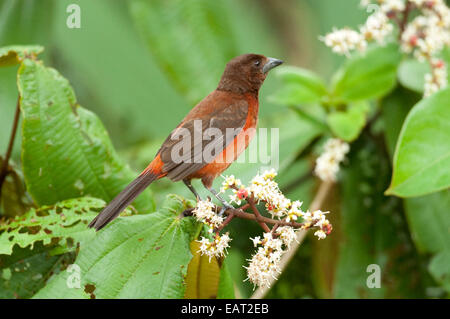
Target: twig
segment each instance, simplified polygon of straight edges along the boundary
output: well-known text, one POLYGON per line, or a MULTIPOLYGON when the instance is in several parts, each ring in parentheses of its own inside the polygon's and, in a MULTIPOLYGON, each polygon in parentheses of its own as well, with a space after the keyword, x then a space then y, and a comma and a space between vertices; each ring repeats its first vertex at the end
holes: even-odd
POLYGON ((20 95, 17 100, 16 110, 15 113, 13 125, 7 150, 2 166, 0 170, 0 195, 2 189, 3 183, 7 176, 9 172, 8 167, 9 160, 11 156, 12 151, 15 138, 19 119, 20 115, 20 95))
MULTIPOLYGON (((239 209, 229 209, 224 213, 228 215, 228 216, 233 215, 233 218, 238 218, 250 220, 254 220, 261 223, 265 223, 275 225, 274 227, 283 226, 291 226, 296 228, 300 228, 305 225, 302 223, 292 222, 288 222, 281 220, 272 219, 261 215, 257 216, 254 214, 247 213, 243 211, 240 207, 239 209)), ((269 228, 268 229, 268 231, 272 231, 269 228)), ((268 227, 267 225, 265 226, 268 227)))
MULTIPOLYGON (((280 271, 282 272, 286 268, 290 261, 297 251, 304 239, 307 233, 307 230, 299 230, 297 233, 297 237, 291 246, 283 255, 280 262, 280 271)), ((313 201, 310 206, 310 210, 314 211, 321 208, 333 184, 332 182, 322 182, 320 185, 315 197, 313 201)), ((251 297, 251 299, 263 299, 270 289, 265 286, 264 287, 260 287, 255 291, 251 297)), ((271 278, 269 286, 273 286, 275 279, 271 278)))
POLYGON ((263 217, 259 212, 254 201, 252 197, 249 197, 246 199, 255 215, 257 221, 263 229, 266 232, 270 232, 270 228, 262 221, 263 217))

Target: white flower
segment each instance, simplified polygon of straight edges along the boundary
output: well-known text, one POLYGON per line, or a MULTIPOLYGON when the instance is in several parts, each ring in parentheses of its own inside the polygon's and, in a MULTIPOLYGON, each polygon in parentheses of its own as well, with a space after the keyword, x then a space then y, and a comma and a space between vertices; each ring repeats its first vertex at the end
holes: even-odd
POLYGON ((389 21, 387 17, 383 12, 379 11, 369 16, 364 26, 361 27, 360 31, 363 36, 365 40, 369 41, 373 40, 380 44, 384 44, 386 37, 392 33, 393 29, 393 25, 389 21))
POLYGON ((294 228, 289 226, 285 226, 277 228, 276 233, 279 234, 280 238, 287 247, 289 248, 293 241, 296 240, 296 234, 294 228))
POLYGON ((316 159, 315 173, 321 180, 326 181, 335 181, 337 174, 339 170, 339 165, 344 159, 349 150, 349 145, 339 139, 333 138, 328 140, 325 144, 323 153, 316 159))
POLYGON ((299 201, 294 201, 291 205, 291 206, 286 215, 287 215, 286 220, 287 222, 296 221, 297 219, 303 215, 303 211, 301 210, 301 206, 303 203, 299 201))
POLYGON ((427 97, 447 86, 447 77, 448 79, 447 70, 447 65, 441 60, 433 60, 431 64, 432 66, 431 71, 433 72, 430 74, 425 74, 425 83, 424 96, 427 97))
POLYGON ((325 239, 327 235, 326 234, 323 230, 319 229, 321 230, 318 230, 313 234, 318 237, 319 241, 321 239, 325 239))
POLYGON ((231 240, 227 232, 221 236, 216 236, 214 240, 211 243, 208 238, 202 237, 198 242, 202 243, 201 244, 200 249, 201 255, 206 255, 209 257, 209 261, 211 261, 211 258, 216 257, 220 257, 225 256, 225 255, 227 251, 225 250, 229 247, 229 243, 231 240))
POLYGON ((257 175, 252 179, 249 187, 247 188, 248 194, 252 195, 258 202, 263 200, 266 204, 266 207, 272 216, 283 217, 291 205, 291 201, 284 196, 281 192, 277 183, 273 179, 276 175, 275 171, 271 170, 272 171, 265 171, 262 175, 257 175))
POLYGON ((367 44, 363 36, 359 33, 353 30, 349 29, 340 29, 342 30, 333 29, 333 32, 329 33, 324 37, 320 38, 325 44, 325 45, 331 48, 333 52, 339 54, 348 56, 351 51, 356 50, 363 52, 366 50, 367 44))
POLYGON ((212 231, 211 229, 219 227, 222 223, 223 222, 223 218, 217 215, 214 211, 214 205, 209 199, 205 201, 198 201, 196 206, 194 210, 193 209, 193 214, 199 221, 204 223, 210 226, 210 232, 212 231))
POLYGON ((224 181, 220 190, 221 193, 225 192, 226 190, 230 188, 235 187, 239 188, 242 184, 240 180, 235 178, 234 175, 229 175, 231 176, 226 176, 224 181))
POLYGON ((277 238, 273 238, 272 234, 270 233, 264 233, 263 240, 259 242, 259 237, 252 239, 253 242, 262 245, 252 257, 249 261, 249 267, 243 267, 247 269, 247 279, 251 281, 255 285, 269 287, 271 279, 277 279, 276 275, 280 272, 279 264, 283 252, 282 247, 283 241, 277 238))
POLYGON ((257 247, 257 245, 261 244, 261 240, 260 236, 258 236, 254 238, 249 238, 253 241, 254 247, 257 247))
POLYGON ((397 12, 405 10, 405 2, 402 0, 386 0, 388 1, 383 1, 383 3, 381 5, 381 11, 385 12, 386 13, 397 11, 397 12))

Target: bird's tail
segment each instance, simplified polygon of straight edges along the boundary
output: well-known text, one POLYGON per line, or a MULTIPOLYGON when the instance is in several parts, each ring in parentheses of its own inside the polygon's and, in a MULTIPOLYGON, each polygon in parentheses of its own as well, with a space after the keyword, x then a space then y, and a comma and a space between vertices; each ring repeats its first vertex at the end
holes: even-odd
POLYGON ((144 171, 123 190, 93 219, 89 225, 89 227, 94 228, 98 231, 105 226, 114 219, 143 191, 156 179, 160 178, 159 174, 155 174, 154 171, 148 169, 144 171))

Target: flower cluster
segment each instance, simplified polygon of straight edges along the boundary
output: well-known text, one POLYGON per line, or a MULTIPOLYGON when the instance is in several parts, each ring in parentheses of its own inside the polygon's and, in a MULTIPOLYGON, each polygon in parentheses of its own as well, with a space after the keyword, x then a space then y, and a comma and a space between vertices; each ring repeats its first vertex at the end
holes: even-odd
POLYGON ((447 67, 443 60, 436 57, 444 47, 450 45, 450 10, 446 5, 443 0, 430 0, 426 1, 420 0, 409 0, 419 9, 421 14, 414 18, 406 27, 401 37, 401 47, 403 52, 412 54, 418 60, 422 62, 427 61, 431 67, 431 73, 425 75, 425 82, 424 95, 428 96, 447 86, 447 67))
POLYGON ((277 276, 280 272, 279 264, 283 253, 283 240, 278 238, 274 238, 270 232, 264 234, 263 240, 259 237, 252 239, 254 246, 259 248, 249 261, 248 267, 244 267, 247 269, 248 278, 254 285, 261 286, 270 286, 271 279, 277 279, 277 276))
POLYGON ((324 148, 324 152, 316 159, 315 173, 321 180, 326 181, 336 181, 336 177, 339 170, 339 165, 344 159, 349 150, 349 145, 341 140, 336 138, 331 138, 326 142, 324 148))
POLYGON ((363 52, 366 51, 367 43, 362 35, 356 31, 346 28, 339 30, 335 29, 330 33, 320 39, 329 47, 332 48, 332 51, 338 54, 348 56, 351 51, 356 50, 363 52))
POLYGON ((332 48, 333 52, 349 56, 350 52, 355 50, 364 51, 370 42, 375 42, 382 45, 388 40, 394 29, 394 24, 398 24, 400 35, 400 41, 401 49, 404 53, 411 54, 420 61, 429 63, 431 67, 431 73, 426 75, 425 82, 424 95, 428 96, 441 89, 447 85, 447 68, 444 62, 437 57, 444 47, 450 45, 450 10, 443 0, 361 0, 361 6, 369 10, 373 5, 377 5, 378 10, 369 16, 364 25, 360 26, 359 31, 346 28, 339 30, 335 29, 330 33, 321 38, 328 47, 332 48), (408 15, 412 9, 417 9, 418 13, 416 17, 408 23, 408 15))
POLYGON ((214 210, 214 204, 209 200, 204 201, 198 201, 193 213, 197 220, 209 226, 209 232, 212 233, 214 229, 220 226, 223 222, 223 218, 216 214, 214 210))
MULTIPOLYGON (((225 176, 220 192, 225 193, 228 189, 234 193, 229 196, 231 202, 240 204, 242 200, 246 200, 256 216, 260 214, 254 204, 264 203, 268 213, 272 215, 271 223, 275 226, 271 230, 267 230, 268 226, 264 225, 265 232, 262 239, 258 236, 252 239, 254 246, 259 248, 250 260, 247 270, 249 281, 258 286, 268 286, 280 271, 280 263, 283 253, 289 249, 292 243, 297 238, 296 229, 307 230, 316 226, 317 230, 314 234, 318 239, 322 239, 329 235, 332 229, 330 222, 325 217, 325 213, 319 210, 312 212, 301 210, 302 202, 298 201, 292 201, 283 195, 274 179, 277 175, 276 171, 272 169, 256 175, 246 188, 241 181, 233 176, 225 176)), ((236 215, 240 212, 230 212, 226 220, 215 213, 215 207, 210 200, 205 201, 199 201, 193 211, 193 215, 200 221, 208 226, 210 233, 215 232, 215 236, 213 240, 203 237, 199 241, 201 254, 208 256, 210 260, 214 257, 220 257, 225 256, 231 240, 228 233, 220 235, 220 230, 236 215)), ((329 149, 335 149, 343 146, 339 144, 329 143, 329 149)), ((243 216, 250 220, 248 213, 242 212, 243 216)))
POLYGON ((229 246, 229 243, 231 240, 228 233, 226 233, 221 235, 221 236, 217 234, 212 242, 207 238, 203 237, 199 241, 201 245, 200 247, 200 251, 202 255, 207 255, 210 262, 213 257, 222 257, 226 255, 226 250, 229 246))

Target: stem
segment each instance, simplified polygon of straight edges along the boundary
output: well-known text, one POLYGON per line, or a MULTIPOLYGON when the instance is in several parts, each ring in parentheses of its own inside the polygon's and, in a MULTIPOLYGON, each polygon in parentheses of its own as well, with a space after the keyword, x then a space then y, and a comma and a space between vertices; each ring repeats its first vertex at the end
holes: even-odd
MULTIPOLYGON (((283 226, 289 226, 297 228, 300 228, 305 225, 302 223, 292 222, 288 222, 281 220, 272 219, 261 215, 257 216, 254 214, 243 212, 241 208, 237 209, 228 209, 225 213, 229 215, 233 214, 233 218, 238 218, 250 220, 254 220, 260 223, 265 223, 275 225, 274 227, 283 226)), ((267 231, 270 231, 269 227, 267 231)))
POLYGON ((249 204, 254 213, 255 217, 257 217, 256 219, 265 232, 270 232, 270 228, 262 221, 264 217, 260 214, 254 202, 252 197, 248 197, 247 200, 247 201, 249 204))
POLYGON ((20 95, 17 100, 16 110, 15 113, 13 125, 7 150, 2 166, 0 170, 0 193, 1 195, 1 191, 3 184, 3 183, 7 176, 9 172, 8 165, 11 155, 16 134, 19 119, 20 115, 20 95))
MULTIPOLYGON (((301 244, 307 234, 307 230, 299 230, 297 233, 297 237, 291 246, 283 255, 280 262, 280 272, 282 273, 287 266, 301 244)), ((310 210, 314 211, 320 208, 323 204, 333 184, 332 182, 322 182, 320 185, 315 197, 313 201, 310 206, 310 210)), ((251 299, 260 299, 264 298, 271 288, 264 287, 260 287, 255 291, 251 297, 251 299)), ((275 279, 271 278, 269 286, 273 286, 275 279)))
POLYGON ((233 212, 229 213, 227 217, 220 226, 216 230, 217 233, 221 231, 226 225, 228 225, 235 216, 234 212, 232 211, 233 212))

